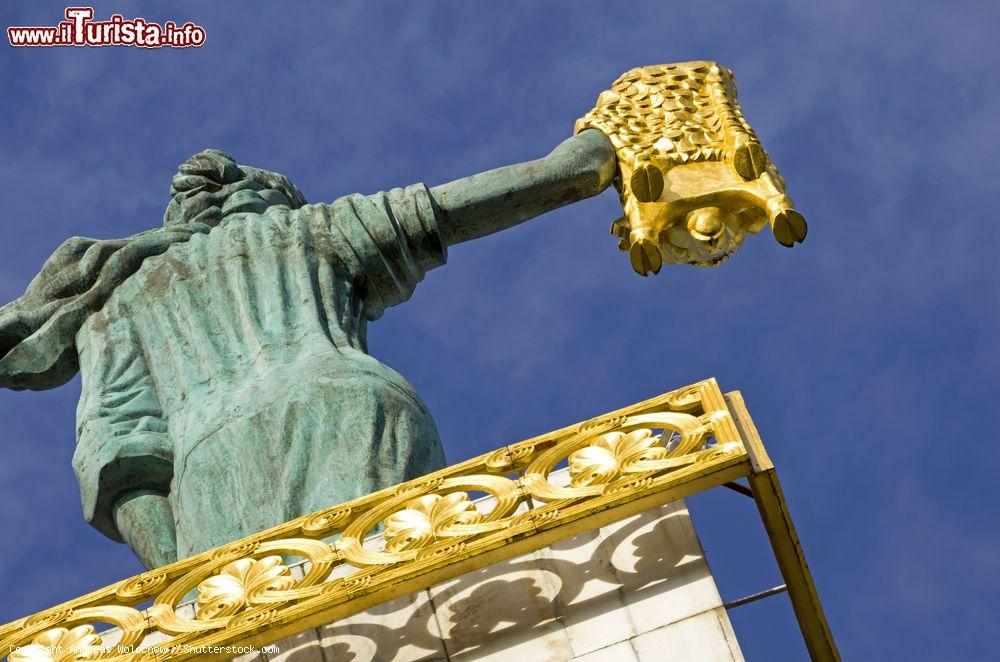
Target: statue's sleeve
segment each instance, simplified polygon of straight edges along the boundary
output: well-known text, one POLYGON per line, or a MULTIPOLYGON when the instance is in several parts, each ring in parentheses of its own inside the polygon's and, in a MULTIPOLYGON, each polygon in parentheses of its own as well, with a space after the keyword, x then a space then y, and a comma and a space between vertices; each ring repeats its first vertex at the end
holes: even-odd
POLYGON ((423 183, 369 195, 354 194, 339 199, 330 205, 317 205, 329 229, 333 251, 355 284, 364 307, 364 314, 370 321, 380 317, 385 308, 407 300, 427 271, 446 262, 446 248, 438 231, 438 211, 423 183))
POLYGON ((153 490, 167 494, 173 471, 172 447, 167 434, 167 428, 140 341, 127 317, 110 322, 102 312, 91 316, 76 337, 83 379, 82 394, 77 413, 77 446, 73 458, 73 465, 80 486, 83 509, 87 521, 110 538, 121 541, 113 516, 114 505, 121 496, 135 490, 153 490))

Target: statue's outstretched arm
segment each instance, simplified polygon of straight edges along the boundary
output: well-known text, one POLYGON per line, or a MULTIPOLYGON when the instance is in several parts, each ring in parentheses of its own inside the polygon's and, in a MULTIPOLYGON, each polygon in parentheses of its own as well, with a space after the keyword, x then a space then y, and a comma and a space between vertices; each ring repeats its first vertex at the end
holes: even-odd
POLYGON ((441 212, 439 230, 445 243, 452 245, 491 234, 512 227, 543 213, 598 194, 612 183, 616 169, 615 149, 601 131, 591 129, 584 131, 560 144, 546 157, 477 174, 429 189, 441 212))
POLYGON ((658 273, 662 264, 720 265, 740 248, 746 236, 770 225, 776 240, 788 248, 806 239, 807 224, 786 193, 785 183, 739 109, 733 73, 714 62, 688 62, 640 67, 626 72, 598 97, 597 105, 574 124, 575 136, 542 159, 482 173, 431 189, 431 194, 440 209, 438 230, 447 246, 502 230, 545 212, 596 194, 614 182, 621 200, 623 215, 612 223, 612 233, 620 239, 619 248, 628 253, 633 269, 642 276, 658 273))

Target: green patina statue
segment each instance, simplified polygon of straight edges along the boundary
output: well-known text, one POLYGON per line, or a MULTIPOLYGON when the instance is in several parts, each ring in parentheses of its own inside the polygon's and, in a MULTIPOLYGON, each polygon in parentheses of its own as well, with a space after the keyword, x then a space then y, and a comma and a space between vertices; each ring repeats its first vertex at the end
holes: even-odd
POLYGON ((208 149, 185 161, 174 178, 163 227, 120 240, 69 239, 52 255, 21 298, 0 309, 0 387, 48 390, 82 373, 83 387, 77 414, 77 446, 73 461, 87 520, 105 535, 128 544, 147 567, 161 566, 311 512, 441 468, 445 459, 436 427, 424 404, 404 378, 367 354, 366 326, 388 307, 406 301, 427 270, 444 264, 448 246, 503 230, 550 210, 595 195, 611 184, 616 172, 616 150, 600 131, 588 128, 542 159, 487 172, 429 189, 420 184, 367 196, 350 194, 330 204, 309 204, 284 176, 237 164, 223 152, 208 149))

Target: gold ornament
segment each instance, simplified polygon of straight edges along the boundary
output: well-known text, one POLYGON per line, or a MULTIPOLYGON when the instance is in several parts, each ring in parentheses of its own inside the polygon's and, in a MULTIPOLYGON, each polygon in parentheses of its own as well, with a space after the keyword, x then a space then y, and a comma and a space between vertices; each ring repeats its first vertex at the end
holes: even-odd
POLYGON ((596 107, 575 123, 575 133, 592 127, 603 132, 615 146, 619 170, 615 182, 625 214, 612 224, 611 232, 620 239, 619 248, 628 253, 633 267, 638 274, 658 273, 663 263, 681 263, 699 266, 717 266, 740 248, 748 233, 756 233, 769 222, 776 240, 789 247, 805 239, 808 225, 785 193, 785 183, 740 111, 732 72, 710 61, 640 67, 625 73, 606 91, 599 96, 596 107))
POLYGON ((430 494, 415 499, 407 504, 405 509, 390 515, 385 521, 386 551, 390 553, 425 547, 436 539, 448 536, 448 529, 456 524, 476 524, 483 518, 465 492, 456 492, 446 495, 430 494))
POLYGON ((57 628, 49 630, 34 638, 31 644, 12 651, 8 657, 9 662, 73 662, 97 659, 101 657, 103 644, 100 636, 96 634, 93 625, 82 625, 71 629, 57 628))
POLYGON ((770 464, 737 391, 724 396, 714 380, 708 380, 540 436, 508 445, 440 471, 292 521, 86 595, 30 617, 0 626, 0 646, 12 662, 71 662, 94 659, 137 660, 222 660, 231 655, 201 651, 228 645, 260 645, 349 616, 368 607, 505 559, 514 557, 699 491, 745 477, 753 488, 813 659, 836 659, 836 652, 770 464), (122 654, 104 651, 92 623, 120 629, 122 654), (282 559, 290 555, 310 562, 304 576, 296 581, 282 559), (385 551, 377 551, 364 542, 385 524, 385 551), (480 512, 469 496, 470 492, 492 496, 492 508, 480 512), (180 604, 197 587, 197 615, 191 616, 180 604), (551 475, 568 463, 571 483, 563 487, 551 475), (151 635, 159 642, 155 649, 139 647, 151 635), (326 541, 333 531, 341 532, 337 541, 326 541))
POLYGON ((255 602, 256 597, 268 591, 289 590, 295 582, 290 573, 290 569, 283 565, 281 556, 270 556, 260 559, 241 559, 227 564, 219 574, 205 580, 198 585, 198 595, 197 600, 199 620, 208 620, 235 614, 255 602))
POLYGON ((621 432, 611 432, 601 435, 588 446, 569 455, 569 470, 572 487, 578 487, 606 483, 617 477, 620 473, 627 472, 630 465, 639 460, 656 460, 664 458, 667 454, 667 450, 660 442, 661 436, 652 434, 649 429, 640 428, 626 434, 621 432))

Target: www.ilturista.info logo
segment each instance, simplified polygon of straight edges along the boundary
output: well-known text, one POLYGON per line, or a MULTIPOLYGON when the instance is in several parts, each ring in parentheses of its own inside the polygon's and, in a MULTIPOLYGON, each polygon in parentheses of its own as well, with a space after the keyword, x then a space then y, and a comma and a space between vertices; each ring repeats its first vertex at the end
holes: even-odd
POLYGON ((6 29, 11 46, 19 47, 90 46, 134 46, 144 48, 160 48, 165 47, 180 48, 201 46, 205 42, 206 34, 204 27, 188 22, 179 27, 174 21, 168 21, 161 25, 141 18, 126 20, 121 14, 113 14, 108 21, 93 21, 94 11, 92 7, 68 7, 65 11, 65 20, 52 27, 36 26, 13 26, 6 29))

